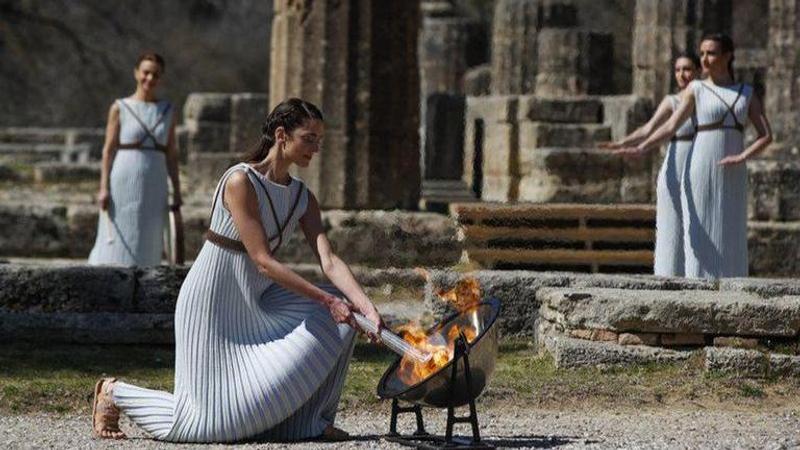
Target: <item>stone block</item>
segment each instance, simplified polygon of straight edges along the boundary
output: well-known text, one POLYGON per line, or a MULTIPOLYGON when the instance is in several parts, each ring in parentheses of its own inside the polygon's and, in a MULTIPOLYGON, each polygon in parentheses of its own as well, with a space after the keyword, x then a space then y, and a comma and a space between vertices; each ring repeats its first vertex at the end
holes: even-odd
POLYGON ((769 376, 800 377, 800 356, 776 354, 769 354, 769 376))
POLYGON ((623 171, 623 163, 620 157, 604 151, 578 148, 541 148, 535 149, 523 148, 520 153, 520 169, 521 175, 519 191, 519 200, 528 202, 607 203, 619 202, 621 198, 621 183, 623 171))
POLYGON ((763 377, 767 376, 769 368, 769 357, 761 352, 754 350, 727 348, 705 347, 705 366, 706 370, 734 374, 747 377, 763 377))
POLYGON ((496 202, 514 202, 519 199, 518 195, 520 178, 516 176, 498 175, 483 175, 481 191, 481 199, 485 201, 496 202))
POLYGON ((140 268, 135 270, 136 282, 136 290, 132 298, 131 312, 138 313, 157 313, 170 314, 174 312, 180 288, 189 270, 189 266, 160 266, 148 268, 140 268))
POLYGON ((67 212, 67 237, 65 240, 65 248, 63 254, 58 256, 65 256, 75 258, 86 258, 95 243, 98 224, 98 217, 99 213, 98 208, 94 205, 71 205, 67 212))
POLYGON ((52 266, 0 264, 0 308, 7 312, 39 312, 43 313, 58 312, 80 313, 121 312, 129 311, 134 294, 135 278, 132 269, 92 266, 52 266))
POLYGON ((750 349, 752 350, 757 348, 759 343, 758 339, 751 338, 747 338, 735 336, 718 336, 713 339, 713 345, 716 347, 729 347, 746 349, 750 349))
POLYGON ((192 120, 185 122, 186 130, 186 150, 189 155, 196 153, 228 153, 230 143, 231 127, 229 123, 201 122, 192 120))
POLYGON ((595 341, 613 342, 617 342, 619 338, 619 334, 609 330, 587 329, 573 329, 568 332, 570 337, 595 341))
POLYGON ((800 221, 784 222, 770 222, 750 221, 748 225, 748 246, 751 275, 766 277, 796 277, 800 272, 800 258, 796 257, 800 254, 800 221))
POLYGON ((17 255, 34 256, 54 256, 63 255, 67 248, 66 238, 68 234, 66 215, 67 210, 64 206, 41 204, 34 205, 22 204, 6 204, 0 204, 0 229, 4 230, 0 235, 0 255, 9 256, 17 255))
POLYGON ((261 128, 269 112, 269 97, 267 94, 251 93, 238 93, 231 96, 230 105, 230 142, 228 147, 229 151, 236 153, 244 153, 254 146, 260 141, 262 135, 261 128))
POLYGON ((241 155, 233 153, 193 153, 189 155, 187 165, 187 180, 193 189, 205 190, 209 192, 210 197, 224 172, 232 166, 241 161, 241 155))
POLYGON ((699 346, 705 344, 705 335, 698 333, 666 333, 660 335, 660 341, 661 345, 669 347, 670 346, 699 346))
POLYGON ((657 346, 659 343, 659 335, 655 333, 620 333, 619 335, 618 344, 623 345, 640 345, 657 346))
POLYGON ((231 94, 223 93, 202 93, 196 92, 188 95, 184 104, 183 111, 183 115, 184 121, 207 122, 230 123, 231 119, 231 94))
POLYGON ((610 140, 611 136, 610 128, 604 125, 596 124, 561 124, 541 122, 526 122, 519 123, 519 143, 521 151, 531 151, 535 149, 544 147, 553 148, 595 148, 596 143, 610 140))
POLYGON ((758 160, 748 165, 749 184, 748 199, 750 219, 769 221, 787 221, 800 220, 800 163, 793 161, 768 161, 758 160))
POLYGON ((521 96, 519 100, 519 111, 518 121, 578 123, 598 123, 602 121, 603 115, 602 102, 596 99, 588 98, 548 98, 537 96, 521 96))
POLYGON ((543 28, 539 33, 537 42, 539 66, 536 77, 536 94, 550 97, 566 95, 609 94, 613 86, 612 77, 614 65, 607 63, 613 60, 613 38, 611 34, 591 32, 572 28, 543 28))
POLYGON ((606 96, 600 97, 603 105, 603 123, 611 127, 612 140, 620 140, 640 126, 646 123, 649 119, 653 112, 655 107, 649 98, 641 97, 634 95, 626 95, 622 96, 606 96))
POLYGON ((693 352, 680 351, 644 346, 625 346, 614 343, 583 340, 556 335, 544 337, 544 346, 554 359, 557 368, 570 368, 600 366, 622 366, 658 363, 676 363, 688 360, 693 352))
POLYGON ((100 176, 100 165, 97 163, 72 163, 50 162, 37 163, 34 167, 34 181, 38 183, 64 183, 87 182, 99 182, 100 176))
POLYGON ((512 123, 516 123, 519 103, 518 97, 514 96, 509 96, 493 95, 485 97, 467 97, 466 102, 466 117, 468 121, 471 120, 481 119, 487 124, 487 128, 493 126, 490 124, 499 123, 505 124, 512 123))
POLYGON ((800 279, 794 278, 760 278, 749 277, 745 278, 727 278, 719 280, 719 291, 737 291, 751 293, 766 299, 775 297, 779 297, 789 295, 796 296, 800 295, 800 279))
POLYGON ((464 93, 468 96, 486 96, 490 95, 491 75, 491 67, 487 64, 482 65, 471 68, 466 71, 464 77, 464 93))
POLYGON ((0 341, 5 342, 34 341, 45 344, 62 343, 95 344, 174 344, 174 321, 173 314, 143 314, 90 312, 80 313, 17 313, 0 310, 0 341))
POLYGON ((800 329, 800 296, 784 296, 765 301, 757 296, 740 292, 688 291, 675 291, 629 290, 594 288, 580 289, 544 288, 536 293, 542 308, 552 309, 563 317, 563 326, 568 329, 583 328, 607 329, 619 332, 631 332, 761 336, 794 336, 800 329))

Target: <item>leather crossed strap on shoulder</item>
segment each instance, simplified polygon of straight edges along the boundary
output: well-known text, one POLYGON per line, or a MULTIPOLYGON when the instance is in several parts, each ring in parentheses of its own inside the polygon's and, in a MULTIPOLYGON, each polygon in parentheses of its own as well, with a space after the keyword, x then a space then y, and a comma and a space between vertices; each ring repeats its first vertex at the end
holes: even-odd
POLYGON ((719 129, 735 129, 740 132, 744 132, 744 127, 738 120, 734 110, 733 109, 741 96, 744 88, 744 83, 740 84, 736 97, 733 103, 729 105, 721 96, 703 82, 700 83, 713 94, 726 106, 728 110, 720 120, 707 124, 698 125, 696 128, 696 132, 709 131, 719 129), (732 117, 734 122, 733 126, 724 124, 725 118, 730 114, 732 117))
POLYGON ((153 146, 144 146, 145 138, 138 142, 134 143, 121 143, 116 147, 119 149, 130 149, 153 150, 164 152, 167 150, 167 146, 159 143, 155 136, 155 132, 153 131, 164 119, 171 108, 171 104, 168 104, 152 128, 152 130, 148 127, 134 111, 124 100, 120 100, 120 102, 130 113, 139 124, 142 129, 153 142, 153 146))
MULTIPOLYGON (((277 238, 278 242, 276 246, 270 249, 274 255, 283 243, 283 233, 290 220, 293 217, 300 199, 306 188, 302 182, 301 185, 283 224, 279 220, 270 195, 266 186, 261 179, 256 176, 256 179, 259 183, 268 201, 273 219, 278 229, 276 235, 268 236, 268 242, 270 242, 270 247, 272 241, 277 238)), ((246 248, 241 241, 218 234, 209 228, 204 235, 208 241, 220 247, 239 252, 246 252, 246 248)), ((216 206, 218 198, 222 196, 224 192, 224 184, 227 179, 227 175, 221 182, 220 190, 223 192, 218 195, 216 195, 212 204, 211 215, 213 218, 213 212, 216 206)), ((247 169, 252 171, 253 169, 248 167, 247 169)), ((208 223, 211 224, 211 216, 208 223)))

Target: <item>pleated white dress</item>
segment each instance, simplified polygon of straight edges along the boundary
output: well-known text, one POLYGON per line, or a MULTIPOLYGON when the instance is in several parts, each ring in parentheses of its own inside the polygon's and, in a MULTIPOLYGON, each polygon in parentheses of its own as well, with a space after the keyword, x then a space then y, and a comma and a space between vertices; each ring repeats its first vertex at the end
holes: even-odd
POLYGON ((112 165, 109 182, 110 200, 107 214, 103 212, 99 213, 96 241, 87 262, 92 265, 151 266, 159 265, 162 259, 164 226, 168 211, 168 178, 165 153, 162 148, 167 144, 173 109, 168 101, 147 102, 130 99, 118 99, 120 127, 118 140, 122 145, 137 144, 136 148, 117 149, 112 165))
POLYGON ((686 277, 713 279, 724 277, 748 276, 747 221, 747 170, 745 164, 721 167, 718 163, 722 158, 742 152, 744 147, 744 126, 747 122, 749 103, 753 93, 751 85, 739 84, 724 87, 715 86, 707 82, 695 80, 690 85, 695 97, 698 129, 692 152, 686 163, 683 178, 684 196, 683 207, 685 226, 684 242, 686 277), (711 128, 704 131, 704 126, 711 128))
MULTIPOLYGON (((354 342, 354 332, 349 326, 336 324, 326 309, 318 303, 288 291, 262 275, 246 253, 231 250, 206 241, 182 285, 175 314, 176 360, 174 393, 150 390, 119 382, 113 392, 114 401, 127 416, 156 439, 175 442, 232 442, 253 439, 297 440, 321 435, 326 426, 333 423, 354 342)), ((228 169, 218 186, 210 223, 210 230, 229 239, 240 239, 230 214, 222 203, 222 187, 233 171, 245 171, 257 192, 262 220, 273 247, 277 245, 279 228, 273 215, 286 225, 283 229, 284 241, 292 233, 307 206, 308 192, 296 178, 287 186, 273 183, 244 163, 228 169), (298 194, 299 199, 291 217, 287 217, 298 194)), ((340 295, 333 287, 325 286, 326 291, 340 295)))
MULTIPOLYGON (((654 274, 664 276, 683 276, 685 271, 684 244, 684 230, 682 204, 683 189, 681 187, 681 180, 686 160, 692 148, 695 131, 695 119, 694 115, 690 119, 683 123, 668 146, 657 180, 656 192, 657 196, 656 233, 654 264, 654 274)), ((679 96, 671 94, 668 98, 674 111, 678 108, 680 101, 679 96)))

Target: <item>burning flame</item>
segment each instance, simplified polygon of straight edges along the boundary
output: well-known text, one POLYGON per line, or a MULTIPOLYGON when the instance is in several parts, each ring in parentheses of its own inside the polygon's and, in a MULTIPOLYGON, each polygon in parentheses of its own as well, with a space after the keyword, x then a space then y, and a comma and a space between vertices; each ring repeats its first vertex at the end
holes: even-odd
MULTIPOLYGON (((478 334, 475 325, 453 326, 447 331, 447 336, 443 336, 437 333, 429 337, 423 328, 417 323, 410 323, 399 327, 398 330, 405 340, 417 348, 432 355, 431 359, 424 363, 405 357, 401 361, 398 376, 406 385, 413 385, 425 379, 443 367, 453 358, 455 342, 459 335, 463 334, 468 343, 472 343, 478 334)), ((476 278, 470 277, 458 281, 453 289, 446 291, 440 291, 436 294, 444 301, 456 308, 461 313, 474 313, 481 298, 480 285, 476 278)))

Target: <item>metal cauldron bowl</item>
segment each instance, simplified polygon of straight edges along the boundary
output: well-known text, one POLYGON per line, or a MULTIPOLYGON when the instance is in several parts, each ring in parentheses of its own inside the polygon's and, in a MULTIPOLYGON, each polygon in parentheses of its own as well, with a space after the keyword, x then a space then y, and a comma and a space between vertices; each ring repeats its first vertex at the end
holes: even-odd
POLYGON ((397 373, 400 365, 401 358, 397 358, 384 374, 379 382, 377 390, 379 397, 386 399, 396 398, 410 403, 439 408, 462 406, 469 402, 470 398, 475 398, 482 393, 494 371, 498 350, 497 328, 493 326, 500 311, 500 302, 496 299, 488 299, 480 303, 477 308, 470 312, 453 314, 428 330, 428 337, 437 334, 445 337, 454 326, 473 325, 478 332, 475 339, 468 345, 469 349, 468 356, 471 378, 471 396, 465 379, 464 360, 458 359, 454 393, 451 399, 452 360, 425 379, 413 385, 408 385, 399 378, 397 373))

